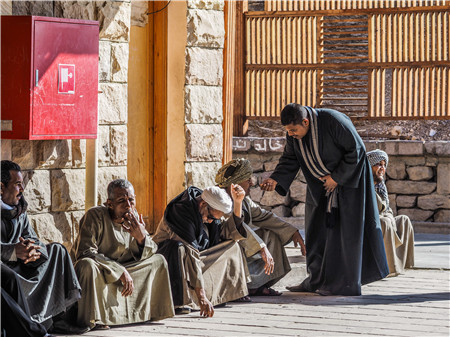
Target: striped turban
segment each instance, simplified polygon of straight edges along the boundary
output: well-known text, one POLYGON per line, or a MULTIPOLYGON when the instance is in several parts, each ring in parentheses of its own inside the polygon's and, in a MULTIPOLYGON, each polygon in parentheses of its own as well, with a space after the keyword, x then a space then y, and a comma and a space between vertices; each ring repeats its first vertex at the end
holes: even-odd
POLYGON ((383 160, 384 160, 386 164, 386 169, 388 165, 388 155, 383 151, 379 149, 377 149, 367 153, 367 157, 371 166, 373 166, 379 163, 383 160))
POLYGON ((241 158, 242 159, 236 159, 229 162, 220 168, 215 178, 215 182, 219 185, 217 186, 224 188, 229 186, 232 184, 237 184, 252 177, 253 171, 249 160, 241 158))

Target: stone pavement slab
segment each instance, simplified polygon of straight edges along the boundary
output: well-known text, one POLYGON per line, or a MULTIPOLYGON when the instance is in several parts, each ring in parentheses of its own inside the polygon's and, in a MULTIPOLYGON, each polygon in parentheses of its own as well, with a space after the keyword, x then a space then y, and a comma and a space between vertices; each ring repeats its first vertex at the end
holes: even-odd
POLYGON ((450 270, 425 270, 413 269, 400 276, 389 278, 363 286, 363 296, 321 296, 316 294, 283 292, 283 296, 273 297, 253 297, 251 303, 228 303, 224 308, 217 308, 213 318, 200 318, 198 312, 180 316, 158 322, 152 322, 127 326, 114 327, 107 331, 91 331, 83 336, 115 336, 125 337, 132 336, 297 336, 450 336, 450 270))
POLYGON ((285 286, 299 283, 306 275, 305 259, 300 253, 299 249, 289 245, 286 250, 293 269, 286 277, 276 284, 275 288, 283 292, 283 296, 271 297, 253 297, 251 303, 228 303, 225 307, 217 308, 213 318, 200 318, 198 311, 157 322, 114 327, 106 331, 90 331, 82 336, 111 337, 170 336, 334 336, 400 336, 404 337, 419 336, 450 336, 450 269, 449 265, 450 247, 450 235, 428 234, 415 233, 415 269, 407 270, 405 274, 381 280, 362 287, 363 296, 332 296, 326 297, 315 294, 286 292, 285 286))

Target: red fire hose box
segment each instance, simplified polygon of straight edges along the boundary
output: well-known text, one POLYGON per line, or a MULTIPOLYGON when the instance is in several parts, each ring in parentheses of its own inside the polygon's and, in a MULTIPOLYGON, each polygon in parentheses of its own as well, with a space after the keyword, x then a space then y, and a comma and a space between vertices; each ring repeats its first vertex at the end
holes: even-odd
POLYGON ((97 21, 79 20, 32 16, 1 16, 1 139, 27 139, 32 140, 55 139, 80 139, 97 138, 99 25, 97 21))

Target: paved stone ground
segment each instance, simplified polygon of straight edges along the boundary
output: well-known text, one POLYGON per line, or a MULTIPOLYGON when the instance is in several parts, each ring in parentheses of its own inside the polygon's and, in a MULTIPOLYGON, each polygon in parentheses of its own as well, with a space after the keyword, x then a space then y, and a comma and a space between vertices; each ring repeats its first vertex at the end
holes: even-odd
MULTIPOLYGON (((449 261, 450 235, 416 234, 416 269, 409 270, 403 275, 385 279, 362 287, 363 296, 354 297, 333 296, 325 297, 314 294, 284 292, 280 297, 253 297, 252 303, 230 303, 222 308, 217 308, 213 318, 200 318, 197 312, 159 322, 115 327, 107 331, 91 331, 82 336, 126 337, 131 336, 406 336, 450 336, 450 278, 449 261)), ((287 251, 294 270, 276 288, 283 291, 286 284, 298 283, 305 274, 304 259, 295 247, 288 247, 287 251)))

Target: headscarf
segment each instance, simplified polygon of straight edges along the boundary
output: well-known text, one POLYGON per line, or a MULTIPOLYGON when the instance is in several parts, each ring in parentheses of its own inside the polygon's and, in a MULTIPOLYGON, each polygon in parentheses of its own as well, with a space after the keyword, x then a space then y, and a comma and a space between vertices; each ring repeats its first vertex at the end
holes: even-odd
POLYGON ((207 188, 202 191, 201 197, 208 205, 214 209, 222 212, 226 214, 231 212, 232 208, 232 201, 226 191, 216 186, 212 186, 207 188))
POLYGON ((232 184, 237 184, 248 179, 252 176, 253 172, 250 161, 246 159, 242 158, 232 160, 220 168, 216 176, 215 181, 218 185, 220 187, 224 188, 229 186, 232 184))
POLYGON ((388 157, 387 153, 379 149, 378 149, 368 152, 367 153, 367 157, 371 166, 373 166, 379 163, 383 160, 384 160, 386 164, 386 169, 388 165, 388 157))
MULTIPOLYGON (((387 168, 388 162, 388 157, 387 153, 379 149, 378 149, 371 151, 366 154, 370 164, 372 167, 377 164, 384 160, 386 164, 386 168, 387 168)), ((374 185, 376 193, 380 195, 383 200, 386 201, 386 207, 388 210, 389 206, 389 202, 387 189, 384 180, 374 185)))

